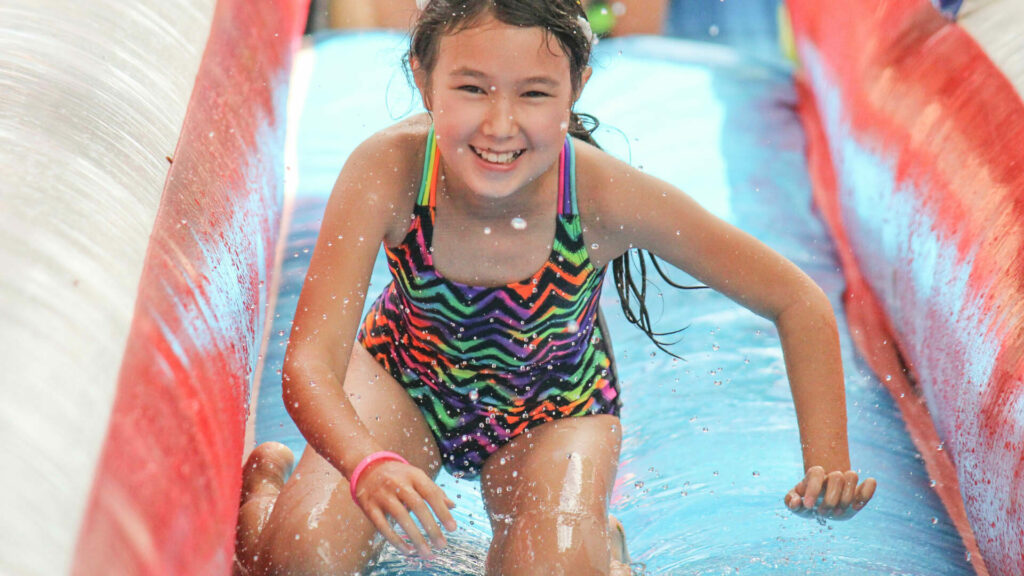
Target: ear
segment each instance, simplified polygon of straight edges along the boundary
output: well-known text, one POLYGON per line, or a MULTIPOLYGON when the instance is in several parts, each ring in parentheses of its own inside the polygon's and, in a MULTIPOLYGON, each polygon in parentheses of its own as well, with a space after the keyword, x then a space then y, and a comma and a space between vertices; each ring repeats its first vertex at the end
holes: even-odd
POLYGON ((581 76, 581 80, 579 88, 574 95, 573 100, 573 104, 577 101, 581 95, 584 89, 592 74, 592 69, 590 66, 586 66, 582 72, 581 76))
POLYGON ((413 76, 413 80, 421 96, 423 106, 428 112, 432 112, 430 101, 429 79, 427 74, 416 57, 410 60, 410 66, 413 76))

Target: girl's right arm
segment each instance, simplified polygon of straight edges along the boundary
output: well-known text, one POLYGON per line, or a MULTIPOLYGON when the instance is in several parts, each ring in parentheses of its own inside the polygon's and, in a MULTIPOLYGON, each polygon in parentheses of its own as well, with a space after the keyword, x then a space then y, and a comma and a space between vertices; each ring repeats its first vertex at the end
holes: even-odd
MULTIPOLYGON (((286 409, 307 441, 315 451, 348 478, 366 456, 382 450, 362 422, 342 388, 374 264, 381 242, 406 232, 419 177, 413 167, 421 162, 423 136, 407 129, 396 128, 371 137, 352 153, 339 177, 327 205, 317 243, 299 299, 285 359, 283 374, 283 396, 286 409)), ((400 550, 412 551, 394 532, 385 516, 391 515, 404 529, 424 555, 430 551, 407 511, 414 510, 436 546, 445 542, 424 503, 429 505, 444 525, 453 531, 455 523, 448 510, 452 504, 426 474, 414 466, 392 461, 373 464, 361 478, 358 503, 380 532, 400 550), (406 494, 401 501, 396 500, 395 493, 406 494)))
POLYGON ((394 220, 390 215, 396 211, 386 206, 397 201, 405 184, 396 182, 393 169, 389 176, 382 160, 387 135, 376 135, 360 145, 350 156, 339 176, 326 207, 321 228, 299 299, 285 357, 283 371, 283 396, 286 409, 311 447, 347 477, 365 456, 381 449, 361 422, 343 390, 343 384, 376 255, 394 220))

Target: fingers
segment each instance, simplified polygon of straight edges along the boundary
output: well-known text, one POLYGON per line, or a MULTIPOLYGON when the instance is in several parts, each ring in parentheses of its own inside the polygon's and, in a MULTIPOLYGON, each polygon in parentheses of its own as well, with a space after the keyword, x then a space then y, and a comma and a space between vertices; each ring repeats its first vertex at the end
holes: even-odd
POLYGON ((447 542, 440 529, 430 508, 427 503, 420 494, 414 491, 403 492, 401 496, 402 503, 414 514, 423 528, 426 532, 433 546, 437 548, 443 548, 447 546, 447 542))
POLYGON ((848 471, 843 474, 844 478, 843 487, 837 510, 841 512, 850 509, 853 503, 857 489, 858 481, 858 476, 856 472, 848 471))
POLYGON ((876 488, 876 481, 872 478, 868 478, 859 486, 856 492, 856 496, 852 505, 854 511, 860 511, 870 500, 872 498, 876 488))
POLYGON ((873 496, 877 485, 872 477, 858 485, 859 475, 852 470, 844 472, 834 471, 826 474, 822 467, 816 466, 807 470, 804 479, 786 494, 785 503, 790 510, 801 515, 807 515, 812 512, 816 515, 839 520, 845 520, 851 518, 868 503, 873 496))
POLYGON ((383 537, 393 546, 397 549, 407 554, 411 554, 415 552, 414 548, 406 543, 392 528, 385 515, 380 509, 375 508, 365 512, 371 521, 383 537))
POLYGON ((424 477, 417 487, 418 491, 423 497, 447 531, 452 532, 456 530, 457 526, 454 518, 450 512, 450 509, 455 507, 455 503, 447 497, 441 488, 435 483, 424 475, 424 477))
POLYGON ((813 509, 817 500, 826 477, 824 470, 821 466, 814 466, 807 470, 804 480, 801 484, 805 485, 805 489, 801 495, 803 508, 813 509))
MULTIPOLYGON (((410 514, 405 504, 401 500, 397 499, 391 501, 387 509, 389 514, 403 530, 423 557, 428 558, 432 557, 432 552, 423 535, 417 527, 410 514)), ((409 552, 413 551, 406 548, 409 552)))
POLYGON ((827 475, 825 483, 825 490, 823 500, 818 508, 819 512, 823 514, 828 513, 833 510, 838 506, 844 487, 844 476, 842 472, 834 471, 827 475))
POLYGON ((378 530, 396 549, 410 554, 418 551, 422 556, 428 558, 432 556, 431 549, 423 535, 424 531, 434 547, 441 548, 447 547, 447 541, 438 524, 434 514, 450 532, 458 529, 449 509, 456 506, 444 493, 422 470, 408 464, 386 463, 375 468, 373 483, 367 482, 373 489, 360 492, 359 501, 368 517, 378 530), (404 531, 412 546, 393 529, 388 517, 404 531), (417 525, 415 520, 419 521, 422 530, 417 525))
POLYGON ((798 488, 793 489, 788 492, 785 501, 786 506, 791 510, 794 511, 798 510, 802 505, 802 496, 798 489, 802 491, 798 484, 798 488))

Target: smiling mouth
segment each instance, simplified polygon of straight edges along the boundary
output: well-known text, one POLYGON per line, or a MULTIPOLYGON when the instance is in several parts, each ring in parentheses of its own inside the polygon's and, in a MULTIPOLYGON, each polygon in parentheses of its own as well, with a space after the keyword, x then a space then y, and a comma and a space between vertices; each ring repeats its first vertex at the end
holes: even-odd
POLYGON ((525 149, 515 151, 499 152, 481 149, 475 147, 471 145, 469 147, 478 157, 487 162, 494 164, 498 164, 505 165, 510 164, 525 152, 525 149))

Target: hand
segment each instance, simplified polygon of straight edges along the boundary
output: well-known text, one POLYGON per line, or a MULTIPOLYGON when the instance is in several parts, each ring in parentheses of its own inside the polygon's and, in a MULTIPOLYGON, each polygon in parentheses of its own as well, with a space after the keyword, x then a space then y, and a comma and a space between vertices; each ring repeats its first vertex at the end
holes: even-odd
POLYGON ((428 558, 432 556, 430 548, 410 515, 410 511, 415 514, 435 547, 443 548, 448 545, 435 519, 435 514, 449 532, 456 530, 456 523, 449 510, 455 507, 455 503, 446 497, 443 491, 420 469, 410 464, 390 460, 376 463, 369 467, 360 478, 357 485, 356 500, 363 511, 376 528, 396 549, 411 554, 418 550, 423 557, 428 558), (415 549, 398 536, 388 521, 387 516, 393 518, 415 544, 415 549))
POLYGON ((815 515, 837 520, 848 520, 864 507, 872 497, 876 488, 876 481, 871 477, 858 485, 858 473, 851 471, 841 472, 836 470, 827 474, 822 466, 814 466, 807 470, 804 479, 787 494, 785 503, 792 512, 805 516, 815 515))

